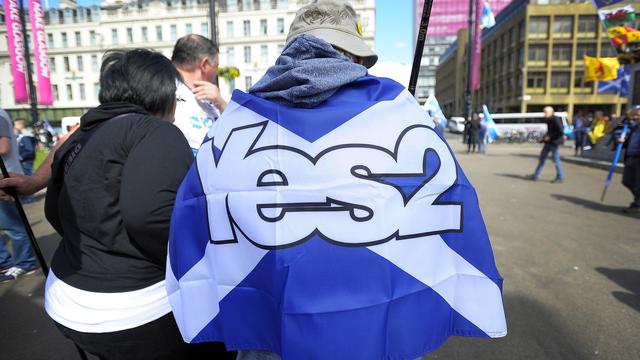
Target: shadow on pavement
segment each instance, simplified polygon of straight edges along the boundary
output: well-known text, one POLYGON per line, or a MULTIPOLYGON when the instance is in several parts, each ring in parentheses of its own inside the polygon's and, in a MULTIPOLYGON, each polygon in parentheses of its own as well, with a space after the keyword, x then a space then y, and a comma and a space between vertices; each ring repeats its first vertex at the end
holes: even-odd
POLYGON ((613 291, 612 295, 619 301, 640 312, 640 271, 629 269, 615 269, 599 267, 595 270, 602 274, 615 283, 624 288, 630 292, 618 291, 613 291))
POLYGON ((526 359, 587 359, 595 357, 578 338, 579 332, 572 331, 570 325, 565 325, 560 322, 561 317, 543 304, 529 297, 505 295, 504 301, 509 333, 505 338, 492 339, 452 337, 440 349, 422 359, 427 360, 435 359, 452 360, 485 359, 497 360, 526 359))
POLYGON ((598 201, 594 201, 561 194, 552 194, 551 196, 555 199, 561 201, 565 201, 573 203, 590 209, 599 211, 603 212, 612 213, 618 215, 632 218, 636 218, 637 216, 633 214, 629 214, 622 212, 622 207, 614 205, 607 205, 602 203, 598 201))
POLYGON ((532 181, 526 177, 528 176, 526 175, 514 174, 500 173, 496 173, 495 175, 503 177, 511 178, 521 180, 528 181, 532 181))

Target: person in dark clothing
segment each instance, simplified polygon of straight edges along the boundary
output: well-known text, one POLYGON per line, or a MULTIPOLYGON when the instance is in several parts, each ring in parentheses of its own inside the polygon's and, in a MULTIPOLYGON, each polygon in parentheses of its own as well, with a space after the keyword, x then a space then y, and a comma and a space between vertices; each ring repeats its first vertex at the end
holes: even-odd
POLYGON ((626 149, 622 184, 631 191, 634 197, 633 202, 626 208, 622 211, 629 213, 640 213, 640 106, 635 108, 631 122, 629 132, 627 136, 618 140, 623 142, 626 149))
POLYGON ((481 126, 479 117, 477 114, 473 114, 472 119, 469 121, 467 133, 467 141, 468 149, 466 153, 475 152, 479 142, 479 135, 481 126))
POLYGON ((556 178, 551 182, 556 183, 562 183, 564 178, 562 166, 560 158, 559 147, 563 144, 564 140, 563 124, 561 119, 554 115, 554 109, 550 106, 548 106, 543 109, 545 115, 548 132, 544 135, 543 140, 544 145, 539 158, 539 162, 534 174, 528 176, 529 179, 535 181, 539 179, 541 173, 549 153, 551 153, 555 164, 557 173, 556 178))
POLYGON ((81 119, 80 128, 55 152, 45 205, 45 216, 62 238, 53 258, 45 292, 45 310, 62 333, 86 351, 103 359, 219 359, 228 357, 221 343, 190 345, 183 341, 172 314, 165 287, 165 272, 170 220, 177 191, 193 160, 193 155, 182 133, 172 125, 176 103, 176 82, 181 77, 171 62, 160 53, 142 49, 110 51, 106 54, 101 67, 99 100, 102 105, 88 111, 81 119))
POLYGON ((575 139, 574 150, 574 156, 582 156, 584 148, 586 137, 587 132, 588 134, 588 121, 584 112, 585 111, 580 111, 574 118, 573 122, 575 139))

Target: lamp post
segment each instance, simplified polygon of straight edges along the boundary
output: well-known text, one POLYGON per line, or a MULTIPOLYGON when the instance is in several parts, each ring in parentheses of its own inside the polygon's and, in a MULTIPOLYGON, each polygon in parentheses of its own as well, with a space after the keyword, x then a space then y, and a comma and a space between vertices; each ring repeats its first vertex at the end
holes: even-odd
MULTIPOLYGON (((218 47, 217 30, 216 17, 215 0, 209 0, 209 15, 211 27, 210 30, 211 35, 210 37, 214 44, 218 47)), ((214 79, 214 83, 217 87, 218 83, 218 76, 216 75, 214 79)))
POLYGON ((467 50, 467 73, 466 92, 465 96, 466 102, 466 115, 468 121, 472 118, 473 110, 473 92, 471 79, 472 77, 473 44, 473 41, 476 29, 475 28, 475 4, 476 0, 469 0, 469 9, 468 32, 469 34, 467 50))
MULTIPOLYGON (((24 45, 24 51, 26 66, 27 78, 29 89, 30 109, 32 121, 33 124, 37 123, 39 120, 37 105, 37 98, 36 89, 33 80, 31 58, 30 54, 29 43, 24 45)), ((26 29, 25 12, 24 6, 22 0, 18 0, 19 7, 20 13, 20 19, 23 30, 26 35, 27 33, 26 29)))

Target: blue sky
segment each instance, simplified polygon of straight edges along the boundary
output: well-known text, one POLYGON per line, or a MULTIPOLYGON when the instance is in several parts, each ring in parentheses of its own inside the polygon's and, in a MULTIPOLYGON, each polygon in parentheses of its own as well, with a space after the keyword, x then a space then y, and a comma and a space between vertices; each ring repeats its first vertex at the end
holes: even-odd
MULTIPOLYGON (((393 61, 407 64, 411 63, 413 56, 413 11, 412 7, 415 0, 402 0, 398 1, 386 0, 376 0, 376 51, 379 56, 379 61, 393 61)), ((78 0, 78 5, 87 5, 100 3, 100 0, 78 0)), ((58 0, 49 0, 49 7, 55 7, 58 5, 58 0)), ((42 0, 44 4, 47 0, 42 0)))

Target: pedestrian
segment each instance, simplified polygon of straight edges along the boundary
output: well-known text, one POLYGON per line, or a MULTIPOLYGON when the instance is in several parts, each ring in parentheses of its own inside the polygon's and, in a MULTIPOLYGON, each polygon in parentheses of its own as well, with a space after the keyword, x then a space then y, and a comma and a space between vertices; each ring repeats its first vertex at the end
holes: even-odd
POLYGON ((574 118, 573 123, 575 139, 574 150, 574 156, 582 156, 583 154, 586 139, 586 135, 588 132, 588 121, 586 115, 584 111, 580 111, 574 118))
MULTIPOLYGON (((16 207, 14 203, 10 202, 0 201, 0 283, 14 280, 22 276, 34 273, 38 269, 34 253, 16 207), (7 249, 4 238, 1 235, 2 231, 11 240, 12 248, 12 255, 7 249)), ((15 133, 13 129, 13 125, 8 114, 0 107, 0 155, 8 171, 22 175, 23 171, 19 159, 19 149, 15 133)))
POLYGON ((624 165, 623 177, 622 184, 626 187, 633 193, 633 200, 629 206, 622 210, 627 213, 640 213, 640 106, 636 106, 630 118, 630 128, 626 137, 618 141, 623 142, 626 149, 624 165))
POLYGON ((479 118, 478 114, 474 113, 470 121, 469 122, 467 134, 467 153, 475 153, 478 146, 480 133, 480 127, 481 127, 479 118))
POLYGON ((223 99, 217 86, 212 83, 216 77, 219 63, 219 51, 217 46, 209 39, 201 35, 191 34, 178 39, 173 49, 172 60, 183 80, 178 82, 176 93, 177 104, 174 124, 183 132, 194 154, 199 148, 212 124, 226 108, 227 102, 223 99))
POLYGON ((181 76, 171 62, 159 53, 143 49, 109 51, 104 57, 100 73, 99 106, 82 115, 80 128, 55 152, 45 206, 45 216, 62 239, 53 257, 45 291, 45 309, 61 332, 84 350, 103 359, 211 359, 224 358, 225 352, 222 344, 189 345, 183 342, 170 308, 164 283, 169 223, 178 187, 193 161, 193 156, 183 135, 171 123, 174 119, 176 83, 181 76))
POLYGON ((539 179, 546 160, 550 152, 551 153, 557 172, 556 177, 551 183, 563 183, 564 177, 561 161, 559 148, 563 143, 564 139, 562 119, 554 115, 554 109, 550 106, 546 106, 543 110, 547 127, 547 131, 542 140, 544 145, 539 157, 539 161, 534 174, 528 176, 529 179, 535 181, 539 179))

